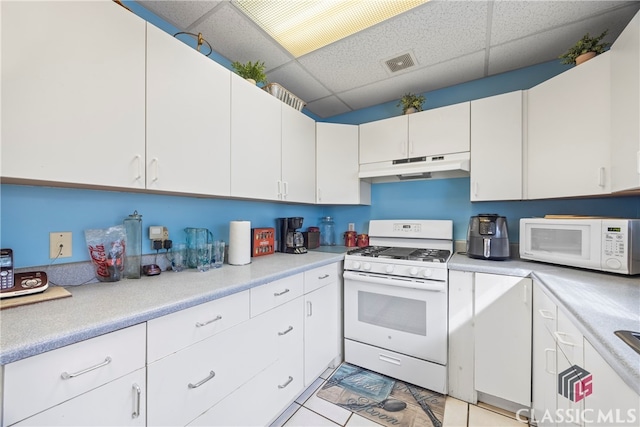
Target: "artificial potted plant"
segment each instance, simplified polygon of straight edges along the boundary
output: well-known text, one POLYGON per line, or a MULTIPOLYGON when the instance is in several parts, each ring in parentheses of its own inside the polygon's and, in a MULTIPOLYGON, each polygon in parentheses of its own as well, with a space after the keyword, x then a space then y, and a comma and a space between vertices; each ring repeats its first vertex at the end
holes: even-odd
POLYGON ((266 67, 264 62, 256 61, 254 64, 250 61, 245 64, 243 64, 237 61, 233 61, 231 65, 236 73, 247 80, 253 82, 254 84, 261 83, 265 83, 266 85, 267 80, 265 72, 266 67))
POLYGON ((562 61, 563 64, 573 64, 578 65, 604 52, 604 50, 611 44, 600 41, 606 36, 608 29, 596 37, 591 37, 588 32, 573 46, 569 50, 559 57, 562 61))
POLYGON ((420 111, 422 111, 422 106, 426 98, 422 95, 417 95, 410 93, 406 93, 399 101, 397 105, 402 108, 403 114, 408 114, 420 111))

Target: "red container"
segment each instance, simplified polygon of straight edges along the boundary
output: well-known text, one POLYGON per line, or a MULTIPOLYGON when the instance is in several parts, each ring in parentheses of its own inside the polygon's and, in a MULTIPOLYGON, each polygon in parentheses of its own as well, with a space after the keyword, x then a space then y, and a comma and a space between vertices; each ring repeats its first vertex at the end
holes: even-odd
POLYGON ((365 247, 369 246, 369 236, 366 234, 361 234, 357 236, 357 246, 360 247, 365 247))
POLYGON ((252 228, 252 248, 251 253, 252 257, 262 256, 264 255, 273 254, 275 250, 275 243, 274 239, 275 235, 275 228, 252 228))
POLYGON ((357 234, 356 231, 347 231, 344 233, 345 245, 345 246, 350 247, 356 247, 357 234))

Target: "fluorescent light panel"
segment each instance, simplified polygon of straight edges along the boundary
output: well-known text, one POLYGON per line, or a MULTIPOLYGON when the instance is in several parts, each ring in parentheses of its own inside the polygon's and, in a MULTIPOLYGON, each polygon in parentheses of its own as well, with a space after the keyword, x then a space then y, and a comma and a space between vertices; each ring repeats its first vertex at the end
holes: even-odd
POLYGON ((295 57, 301 56, 395 16, 427 2, 429 0, 236 0, 240 9, 295 57))

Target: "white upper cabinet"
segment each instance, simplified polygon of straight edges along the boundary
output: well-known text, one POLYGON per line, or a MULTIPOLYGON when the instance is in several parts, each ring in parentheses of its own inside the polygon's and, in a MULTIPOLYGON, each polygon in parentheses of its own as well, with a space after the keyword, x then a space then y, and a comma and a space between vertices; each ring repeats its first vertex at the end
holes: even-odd
POLYGON ((408 157, 430 156, 464 152, 468 152, 470 148, 470 102, 461 103, 424 111, 408 115, 409 142, 408 147, 408 157))
POLYGON ((6 178, 29 179, 61 183, 136 188, 145 188, 145 21, 113 2, 3 2, 1 3, 2 53, 2 176, 6 178))
POLYGON ((230 71, 161 30, 149 24, 147 28, 147 115, 146 128, 147 136, 146 154, 147 189, 210 195, 230 196, 230 71))
POLYGON ((316 130, 317 204, 371 204, 371 183, 360 180, 358 176, 358 149, 359 130, 357 125, 326 123, 317 122, 316 130))
POLYGON ((610 142, 611 136, 610 117, 610 53, 606 52, 586 62, 552 78, 530 89, 528 95, 528 122, 527 177, 528 199, 535 199, 609 194, 611 188, 610 171, 610 142))
POLYGON ((610 50, 611 58, 611 130, 612 134, 611 145, 611 191, 620 191, 640 188, 640 13, 638 13, 616 40, 610 50))
POLYGON ((367 123, 360 124, 360 164, 386 162, 399 159, 448 154, 469 151, 470 137, 470 102, 465 102, 444 107, 367 123))
POLYGON ((522 200, 523 182, 522 157, 523 141, 523 90, 471 101, 471 148, 470 201, 505 200, 522 200))
POLYGON ((282 190, 281 195, 282 200, 305 203, 314 203, 316 199, 316 150, 315 121, 304 114, 281 102, 282 114, 282 141, 281 186, 282 190))
POLYGON ((364 164, 406 158, 408 150, 408 115, 404 115, 362 124, 360 126, 360 134, 359 163, 364 164))
POLYGON ((283 191, 281 179, 281 125, 282 116, 281 101, 238 76, 232 73, 231 82, 231 196, 269 200, 280 200, 283 191))

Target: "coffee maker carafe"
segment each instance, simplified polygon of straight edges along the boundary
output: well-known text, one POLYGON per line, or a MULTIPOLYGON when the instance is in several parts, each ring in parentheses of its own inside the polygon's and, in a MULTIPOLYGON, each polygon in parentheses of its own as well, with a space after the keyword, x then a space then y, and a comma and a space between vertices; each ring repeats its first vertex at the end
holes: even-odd
POLYGON ((278 218, 276 221, 276 231, 278 238, 278 242, 277 247, 279 252, 297 254, 307 253, 307 250, 304 245, 304 240, 302 232, 296 230, 301 229, 303 222, 303 217, 291 217, 289 218, 278 218))

